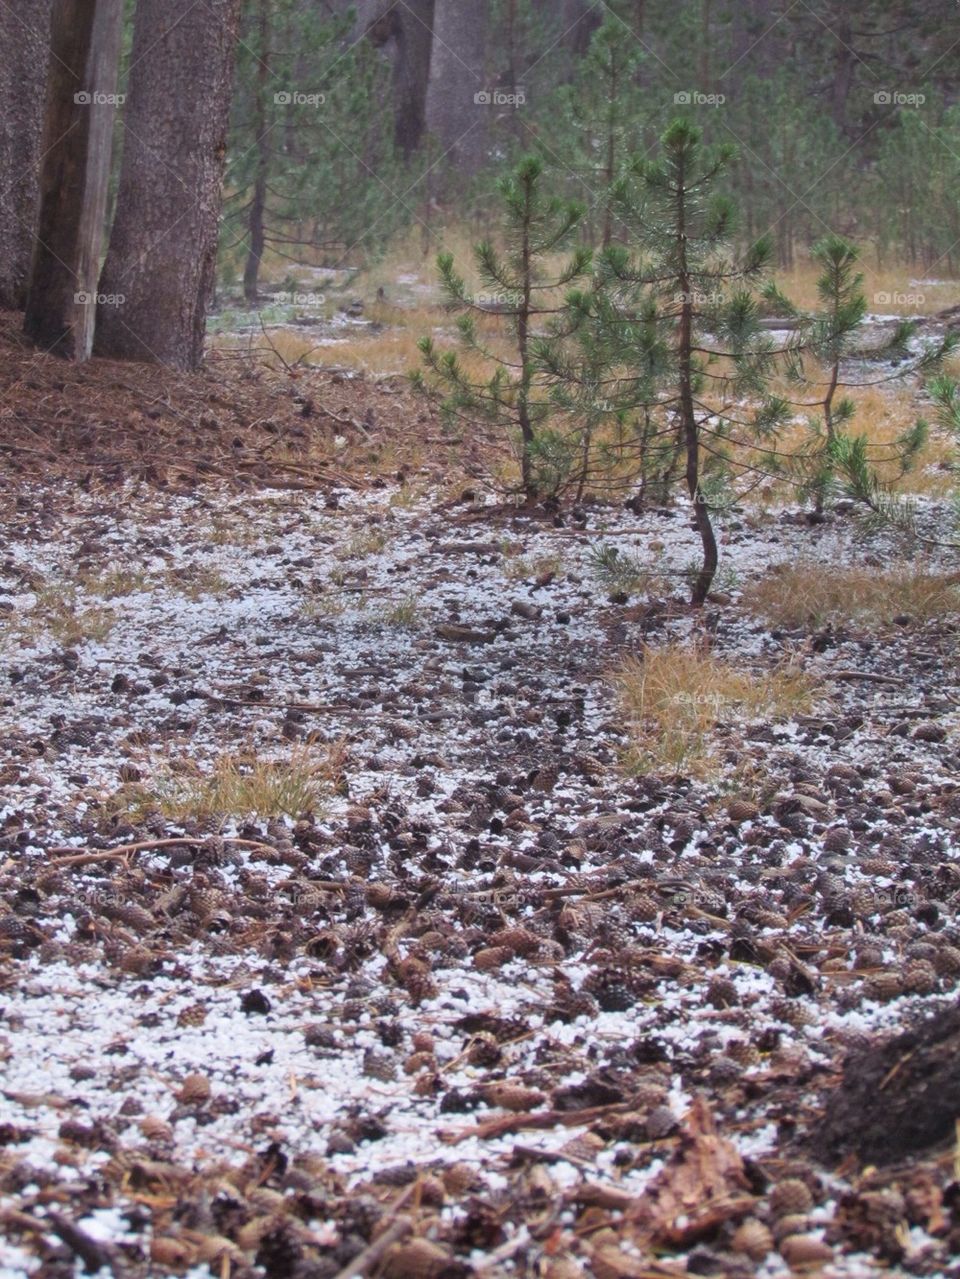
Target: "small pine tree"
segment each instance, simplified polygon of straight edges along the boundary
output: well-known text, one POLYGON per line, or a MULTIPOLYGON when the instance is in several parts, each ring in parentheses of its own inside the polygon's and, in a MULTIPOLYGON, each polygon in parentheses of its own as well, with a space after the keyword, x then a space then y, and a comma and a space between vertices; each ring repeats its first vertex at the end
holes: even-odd
POLYGON ((441 350, 429 336, 418 343, 428 375, 414 374, 415 385, 437 397, 447 418, 498 427, 517 437, 520 466, 520 491, 528 502, 556 491, 564 483, 563 439, 550 429, 554 411, 534 349, 537 327, 565 310, 562 292, 590 269, 590 250, 577 248, 557 266, 554 258, 565 250, 583 219, 583 206, 545 193, 542 161, 527 156, 498 185, 504 215, 502 251, 486 240, 474 249, 474 266, 485 291, 472 294, 449 253, 439 255, 438 266, 449 307, 459 313, 457 325, 462 353, 441 350), (477 317, 495 317, 511 349, 505 352, 486 343, 476 324, 477 317))
MULTIPOLYGON (((642 451, 649 450, 654 439, 664 439, 684 461, 683 476, 701 543, 702 559, 692 585, 692 603, 701 606, 710 590, 720 557, 710 511, 727 479, 750 468, 746 460, 736 461, 737 449, 763 439, 787 418, 786 404, 767 392, 773 347, 760 328, 758 305, 747 289, 763 271, 770 250, 763 240, 739 258, 732 249, 733 217, 730 202, 716 192, 717 182, 735 156, 732 147, 705 150, 698 128, 679 118, 663 133, 659 160, 635 159, 630 175, 617 186, 617 213, 632 238, 633 249, 612 245, 600 257, 597 283, 591 298, 579 298, 580 313, 603 337, 606 346, 608 399, 635 418, 642 451), (738 416, 722 406, 754 396, 757 407, 738 416), (748 442, 734 435, 739 428, 752 438, 748 442)), ((554 377, 569 379, 574 368, 544 351, 554 377)))
POLYGON ((912 467, 927 437, 926 422, 919 420, 888 445, 871 447, 864 436, 851 455, 842 442, 856 414, 856 400, 842 392, 888 383, 900 383, 916 374, 938 367, 951 346, 951 341, 931 345, 915 356, 909 352, 915 329, 908 321, 897 324, 887 343, 864 350, 857 343, 867 310, 862 273, 857 270, 859 255, 856 246, 840 236, 830 235, 814 244, 812 258, 822 269, 816 285, 823 309, 812 315, 803 315, 772 283, 765 288, 765 299, 796 324, 796 335, 786 352, 786 372, 793 383, 817 397, 794 406, 813 411, 807 418, 812 442, 782 468, 797 477, 801 492, 813 498, 817 515, 822 515, 829 495, 836 487, 838 459, 857 457, 870 467, 883 464, 886 471, 896 467, 893 483, 904 476, 912 467), (881 361, 893 362, 889 371, 874 379, 850 380, 850 366, 875 364, 881 361))
MULTIPOLYGON (((882 478, 865 436, 839 435, 831 445, 831 463, 846 495, 861 503, 868 513, 866 528, 894 528, 927 547, 960 551, 960 489, 952 491, 947 511, 934 511, 937 533, 925 534, 918 529, 916 504, 899 491, 897 481, 882 478)), ((957 455, 949 468, 954 472, 960 471, 960 386, 953 378, 940 374, 932 379, 926 389, 934 405, 935 421, 957 444, 957 455)), ((939 349, 941 359, 955 348, 959 339, 951 335, 939 349)), ((915 430, 926 434, 927 424, 921 420, 915 430)))

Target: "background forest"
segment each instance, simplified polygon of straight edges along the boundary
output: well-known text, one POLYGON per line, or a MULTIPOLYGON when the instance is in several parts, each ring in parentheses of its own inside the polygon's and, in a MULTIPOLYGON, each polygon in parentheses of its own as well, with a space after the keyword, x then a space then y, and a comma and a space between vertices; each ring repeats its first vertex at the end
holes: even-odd
POLYGON ((607 193, 633 153, 648 151, 678 111, 696 120, 708 142, 736 142, 740 154, 729 179, 744 207, 742 235, 749 240, 772 231, 779 265, 789 267, 828 229, 872 244, 879 260, 953 273, 960 234, 960 119, 957 106, 958 50, 943 28, 956 12, 948 0, 824 0, 814 5, 776 0, 611 0, 496 0, 474 5, 448 0, 367 0, 358 7, 291 0, 248 0, 244 8, 230 157, 227 258, 259 245, 260 225, 277 254, 306 245, 355 262, 358 249, 382 242, 398 223, 414 223, 429 237, 438 225, 466 216, 482 228, 490 208, 491 177, 520 153, 536 152, 591 213, 583 232, 595 242, 616 233, 607 216, 607 193))

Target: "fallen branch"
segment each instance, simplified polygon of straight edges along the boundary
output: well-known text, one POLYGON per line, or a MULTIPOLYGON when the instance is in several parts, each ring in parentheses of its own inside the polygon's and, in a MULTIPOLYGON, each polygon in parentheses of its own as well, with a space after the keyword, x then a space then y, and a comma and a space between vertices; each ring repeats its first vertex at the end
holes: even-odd
MULTIPOLYGON (((69 846, 53 846, 46 851, 50 854, 59 854, 70 853, 71 855, 58 857, 50 864, 51 868, 59 868, 73 865, 90 864, 105 861, 122 859, 140 852, 179 846, 200 845, 206 841, 195 836, 183 836, 133 843, 95 852, 74 853, 69 846)), ((225 844, 276 853, 276 849, 262 842, 224 836, 219 838, 225 844)))
POLYGON ((15 1210, 6 1210, 0 1214, 0 1221, 7 1227, 41 1236, 54 1234, 83 1262, 87 1272, 94 1274, 106 1268, 114 1276, 122 1274, 114 1248, 95 1239, 59 1213, 49 1211, 43 1219, 15 1210))
POLYGON ((366 1274, 377 1265, 388 1248, 413 1230, 413 1222, 408 1216, 399 1216, 365 1249, 335 1276, 335 1279, 352 1279, 366 1274))
POLYGON ((861 681, 879 683, 894 686, 905 686, 907 682, 902 678, 875 673, 852 670, 842 670, 827 673, 828 677, 838 681, 849 682, 861 681))
POLYGON ((501 1116, 469 1128, 454 1132, 441 1133, 440 1138, 447 1144, 455 1144, 473 1138, 494 1138, 525 1129, 547 1129, 559 1126, 581 1126, 606 1115, 629 1112, 636 1107, 634 1102, 623 1102, 571 1111, 551 1110, 501 1116))

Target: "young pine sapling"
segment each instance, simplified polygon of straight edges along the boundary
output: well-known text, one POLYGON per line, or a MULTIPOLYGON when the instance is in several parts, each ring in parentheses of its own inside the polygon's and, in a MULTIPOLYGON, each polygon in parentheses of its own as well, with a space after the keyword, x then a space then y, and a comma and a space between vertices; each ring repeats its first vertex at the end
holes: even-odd
POLYGON ((585 214, 581 205, 544 192, 544 166, 538 158, 526 157, 497 185, 503 204, 503 250, 486 240, 474 249, 474 266, 484 291, 472 293, 449 253, 439 255, 438 266, 449 307, 459 313, 457 325, 461 351, 443 350, 428 336, 418 343, 428 374, 415 373, 414 383, 440 400, 444 415, 453 420, 502 428, 516 438, 520 465, 519 492, 530 502, 556 491, 560 478, 555 473, 557 440, 547 429, 554 410, 534 348, 538 328, 565 311, 564 289, 590 270, 591 251, 577 246, 559 264, 555 258, 568 247, 585 214), (499 333, 491 343, 485 339, 488 317, 498 325, 499 333))

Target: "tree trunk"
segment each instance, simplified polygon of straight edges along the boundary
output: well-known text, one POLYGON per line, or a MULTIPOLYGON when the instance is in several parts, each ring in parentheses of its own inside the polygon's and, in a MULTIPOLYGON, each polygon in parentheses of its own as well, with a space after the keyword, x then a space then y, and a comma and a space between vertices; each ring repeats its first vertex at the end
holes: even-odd
POLYGON ((254 307, 258 299, 259 272, 265 247, 265 222, 267 187, 273 142, 269 135, 267 120, 267 96, 271 74, 270 59, 271 0, 259 0, 258 29, 258 50, 255 115, 257 165, 249 217, 249 243, 243 283, 245 301, 254 307))
POLYGON ((683 299, 679 321, 678 348, 680 415, 686 458, 686 478, 688 491, 694 510, 694 519, 701 541, 703 556, 701 567, 692 589, 691 602, 696 608, 703 605, 710 590, 718 565, 718 547, 709 512, 700 482, 700 442, 694 402, 693 333, 694 304, 692 291, 695 286, 688 269, 687 246, 686 203, 689 197, 684 170, 681 166, 677 181, 677 232, 675 253, 678 271, 677 278, 683 299))
POLYGON ((419 149, 426 130, 428 93, 434 44, 433 36, 435 0, 406 0, 401 4, 394 0, 361 0, 358 10, 358 29, 389 58, 393 70, 394 134, 397 149, 407 159, 419 149))
MULTIPOLYGON (((488 130, 493 116, 523 109, 511 103, 498 105, 491 92, 499 86, 488 83, 486 63, 488 17, 485 7, 472 0, 436 0, 434 15, 434 38, 427 103, 427 128, 437 139, 455 179, 475 173, 485 161, 488 130)), ((509 83, 502 87, 506 97, 514 96, 519 85, 509 83)), ((508 63, 514 51, 508 35, 506 52, 508 63)), ((514 74, 505 66, 508 78, 514 74)))
POLYGON ((41 347, 80 362, 90 356, 96 313, 96 291, 107 203, 123 6, 123 0, 55 0, 52 16, 49 68, 40 175, 40 204, 24 326, 29 337, 41 347))
POLYGON ((101 356, 164 364, 184 370, 196 369, 202 361, 206 315, 213 291, 233 64, 238 30, 239 0, 167 0, 162 4, 140 0, 135 20, 125 143, 114 225, 100 285, 100 295, 123 297, 123 305, 99 307, 96 352, 101 356))
POLYGON ((21 308, 25 305, 39 206, 39 165, 43 130, 52 0, 20 0, 16 7, 0 3, 0 176, 0 308, 21 308))

